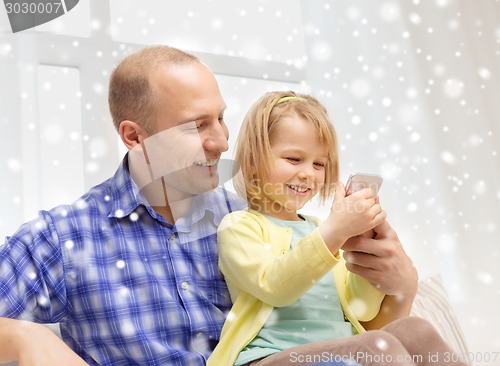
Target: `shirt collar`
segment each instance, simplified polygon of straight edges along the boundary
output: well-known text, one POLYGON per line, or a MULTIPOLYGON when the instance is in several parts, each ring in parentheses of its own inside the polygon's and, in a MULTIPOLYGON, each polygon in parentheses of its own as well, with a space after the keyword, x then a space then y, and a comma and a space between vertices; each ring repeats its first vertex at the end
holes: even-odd
POLYGON ((108 217, 122 218, 128 216, 136 210, 138 206, 144 206, 151 216, 156 219, 165 223, 167 223, 165 219, 155 211, 154 211, 140 191, 136 183, 132 179, 129 172, 128 161, 128 153, 122 161, 115 174, 109 181, 109 183, 112 187, 113 197, 111 197, 111 208, 108 217))
POLYGON ((193 197, 190 207, 189 214, 183 216, 176 221, 177 230, 181 232, 187 232, 191 231, 193 227, 209 213, 209 215, 212 224, 216 227, 218 226, 225 215, 241 207, 241 202, 239 202, 235 195, 227 191, 221 187, 216 187, 218 188, 193 197))
MULTIPOLYGON (((244 201, 233 193, 219 186, 215 189, 205 193, 195 196, 192 200, 190 207, 189 214, 185 215, 177 220, 175 225, 178 231, 187 232, 191 231, 194 225, 196 224, 209 213, 211 213, 211 223, 217 227, 224 216, 234 210, 243 209, 246 205, 244 201)), ((162 222, 167 223, 167 221, 152 208, 142 194, 130 175, 128 165, 128 153, 122 161, 115 174, 108 183, 113 187, 114 197, 110 197, 111 201, 111 209, 107 217, 123 218, 128 216, 136 210, 138 206, 144 206, 152 217, 162 222)))

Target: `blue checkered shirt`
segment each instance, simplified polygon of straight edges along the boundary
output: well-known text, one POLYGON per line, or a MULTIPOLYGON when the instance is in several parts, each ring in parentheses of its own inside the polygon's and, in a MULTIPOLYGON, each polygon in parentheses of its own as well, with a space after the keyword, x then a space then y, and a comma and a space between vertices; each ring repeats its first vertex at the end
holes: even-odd
POLYGON ((231 305, 227 288, 217 265, 216 228, 223 216, 232 210, 243 208, 240 202, 233 201, 224 190, 218 189, 196 198, 193 215, 181 219, 173 226, 151 208, 138 192, 137 187, 129 177, 126 158, 113 177, 92 189, 73 204, 60 206, 48 211, 40 211, 38 218, 24 225, 0 247, 0 316, 27 320, 43 323, 60 323, 61 335, 66 343, 91 365, 203 365, 218 339, 225 317, 231 305))

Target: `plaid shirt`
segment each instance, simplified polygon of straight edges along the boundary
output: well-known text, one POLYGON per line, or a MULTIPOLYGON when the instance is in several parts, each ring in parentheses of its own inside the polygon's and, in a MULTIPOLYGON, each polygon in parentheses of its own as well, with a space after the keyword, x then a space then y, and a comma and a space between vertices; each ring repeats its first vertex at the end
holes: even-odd
POLYGON ((241 209, 241 202, 230 201, 226 191, 218 189, 195 198, 193 216, 182 218, 173 226, 151 208, 138 192, 136 186, 130 178, 126 158, 113 177, 92 189, 73 204, 60 206, 48 211, 41 211, 38 218, 24 225, 0 247, 0 316, 29 320, 42 323, 60 323, 61 335, 65 342, 91 365, 203 365, 218 339, 227 312, 231 304, 226 286, 217 264, 216 228, 223 216, 232 210, 241 209))

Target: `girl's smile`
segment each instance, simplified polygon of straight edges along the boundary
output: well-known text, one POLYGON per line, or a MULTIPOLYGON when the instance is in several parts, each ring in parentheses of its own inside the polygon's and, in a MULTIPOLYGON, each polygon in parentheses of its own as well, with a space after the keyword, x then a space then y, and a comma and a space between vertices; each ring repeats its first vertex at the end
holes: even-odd
POLYGON ((321 143, 315 127, 306 120, 295 115, 283 117, 279 123, 270 140, 273 161, 271 174, 264 186, 264 206, 262 210, 266 215, 286 220, 298 220, 297 210, 301 208, 316 195, 325 181, 325 167, 328 157, 328 148, 321 143))

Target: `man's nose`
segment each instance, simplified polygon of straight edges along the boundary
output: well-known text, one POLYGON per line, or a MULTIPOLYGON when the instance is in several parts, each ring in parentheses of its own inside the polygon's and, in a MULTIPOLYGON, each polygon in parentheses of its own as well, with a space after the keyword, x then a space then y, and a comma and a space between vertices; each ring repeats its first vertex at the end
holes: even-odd
POLYGON ((208 151, 212 151, 223 152, 227 151, 229 147, 228 144, 228 139, 229 135, 227 127, 224 125, 219 123, 215 123, 207 132, 207 136, 203 136, 203 146, 204 150, 208 151))

